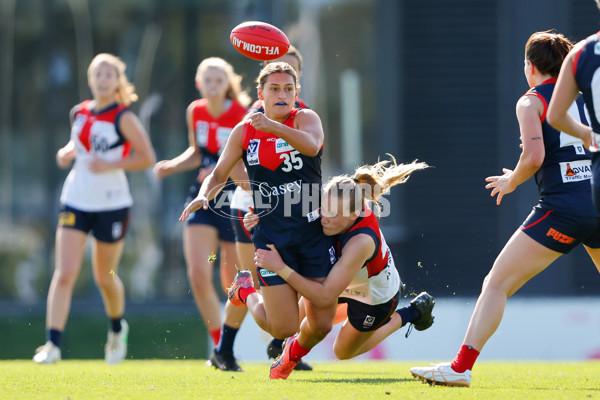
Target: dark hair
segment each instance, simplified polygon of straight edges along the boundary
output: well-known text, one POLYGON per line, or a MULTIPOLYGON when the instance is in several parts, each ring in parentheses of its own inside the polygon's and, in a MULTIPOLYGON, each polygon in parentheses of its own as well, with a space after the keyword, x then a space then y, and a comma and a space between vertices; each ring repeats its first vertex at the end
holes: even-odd
MULTIPOLYGON (((297 48, 293 45, 290 45, 285 55, 288 55, 296 58, 298 62, 298 69, 297 73, 300 73, 302 69, 303 59, 301 54, 297 48)), ((263 67, 270 63, 272 61, 264 61, 263 63, 263 67)))
POLYGON ((263 88, 268 76, 274 73, 286 73, 292 76, 294 80, 294 85, 298 88, 300 87, 297 76, 296 71, 288 64, 284 62, 277 62, 273 63, 269 63, 261 70, 257 79, 258 87, 263 88))
POLYGON ((525 49, 525 58, 529 61, 543 74, 549 74, 554 77, 558 77, 561 66, 565 58, 573 46, 572 42, 563 35, 552 30, 537 32, 531 35, 526 44, 525 49))

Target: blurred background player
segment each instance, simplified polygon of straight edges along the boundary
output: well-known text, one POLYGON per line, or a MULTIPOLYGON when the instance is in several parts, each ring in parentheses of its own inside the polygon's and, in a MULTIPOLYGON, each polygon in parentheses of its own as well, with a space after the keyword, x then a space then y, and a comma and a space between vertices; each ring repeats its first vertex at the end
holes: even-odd
MULTIPOLYGON (((192 212, 200 208, 207 208, 209 200, 215 195, 215 189, 220 188, 238 162, 243 159, 250 179, 256 187, 255 194, 261 201, 254 206, 262 219, 251 236, 256 248, 266 248, 267 244, 275 243, 285 262, 305 276, 320 281, 326 277, 331 267, 329 254, 330 244, 320 228, 318 211, 320 204, 321 172, 320 161, 324 139, 321 121, 315 111, 295 108, 295 101, 299 86, 295 70, 287 62, 269 63, 259 74, 257 92, 264 105, 265 113, 255 112, 233 130, 229 140, 213 172, 203 184, 197 197, 182 213, 180 220, 185 221, 192 212)), ((266 316, 260 319, 253 315, 262 329, 281 339, 294 335, 299 329, 298 293, 273 272, 257 269, 266 316)), ((334 305, 330 307, 319 307, 306 300, 307 320, 315 340, 320 341, 331 329, 336 309, 334 305)), ((244 289, 256 291, 251 282, 251 274, 236 275, 235 285, 251 283, 244 289)))
MULTIPOLYGON (((571 42, 562 35, 549 31, 533 33, 526 44, 524 72, 530 88, 517 102, 516 111, 521 133, 522 153, 514 170, 503 168, 503 175, 487 177, 486 189, 492 189, 491 196, 497 196, 495 204, 500 205, 503 196, 512 192, 521 184, 534 175, 540 192, 540 200, 518 230, 514 233, 498 256, 485 280, 474 310, 462 345, 453 361, 428 367, 414 367, 410 369, 412 375, 422 380, 441 385, 458 386, 470 386, 472 368, 482 348, 499 326, 508 299, 527 282, 545 269, 554 261, 582 243, 596 266, 600 269, 600 218, 592 202, 589 171, 591 166, 590 154, 585 150, 583 142, 579 139, 559 131, 549 125, 546 119, 547 106, 551 100, 561 65, 572 47, 571 42)), ((578 97, 576 103, 568 110, 572 117, 585 124, 584 104, 582 98, 578 97)))
POLYGON ((126 356, 129 327, 123 317, 125 306, 124 286, 117 273, 123 247, 123 239, 127 231, 130 208, 133 202, 124 170, 143 170, 155 162, 155 155, 149 138, 138 117, 127 107, 138 98, 125 73, 126 65, 117 57, 106 53, 95 56, 88 68, 88 84, 94 98, 76 105, 70 112, 72 127, 70 141, 56 153, 56 160, 59 168, 68 168, 74 159, 73 166, 64 184, 61 196, 61 206, 56 233, 55 271, 50 285, 47 302, 46 331, 46 344, 38 348, 33 360, 37 363, 52 363, 61 359, 61 339, 69 313, 73 288, 81 268, 89 233, 93 233, 92 262, 94 280, 100 291, 110 323, 105 351, 105 360, 112 365, 121 362, 126 356))
MULTIPOLYGON (((254 265, 254 246, 251 241, 251 236, 242 223, 243 217, 253 205, 252 194, 238 186, 233 194, 230 207, 231 211, 233 228, 235 233, 237 253, 242 269, 250 270, 253 274, 253 282, 258 286, 258 281, 254 265)), ((215 350, 216 354, 233 354, 234 341, 245 314, 241 315, 241 310, 246 310, 246 307, 233 307, 228 299, 225 308, 225 315, 218 346, 215 350)), ((302 55, 292 44, 285 55, 277 59, 263 62, 263 67, 272 62, 287 62, 295 71, 300 82, 302 67, 302 55)), ((273 338, 267 346, 267 354, 269 358, 275 359, 281 354, 284 340, 273 338)), ((264 113, 263 101, 258 98, 252 106, 247 115, 257 111, 264 113)), ((313 370, 309 364, 302 360, 296 365, 296 370, 313 370)), ((232 358, 227 357, 222 364, 225 370, 238 370, 235 365, 231 365, 225 361, 232 358)), ((296 97, 295 108, 308 108, 302 100, 296 97)))
MULTIPOLYGON (((199 167, 198 177, 190 189, 188 202, 195 198, 198 192, 200 185, 213 170, 234 126, 240 122, 247 111, 246 107, 250 102, 249 96, 241 90, 241 76, 235 73, 233 67, 222 58, 212 57, 203 60, 198 66, 195 81, 202 98, 194 101, 187 107, 186 118, 188 128, 189 146, 183 153, 173 159, 160 161, 154 167, 155 174, 160 178, 199 167)), ((213 201, 210 209, 200 209, 191 215, 183 230, 183 244, 189 282, 198 308, 214 345, 218 345, 221 328, 221 305, 216 291, 213 285, 213 264, 216 252, 220 248, 219 260, 221 284, 224 291, 234 277, 238 260, 236 253, 234 232, 229 219, 222 214, 230 215, 229 201, 221 198, 213 201), (215 212, 215 208, 219 208, 219 213, 215 212)), ((226 364, 228 370, 240 370, 232 353, 223 354, 217 359, 214 349, 209 361, 216 367, 223 369, 226 364)), ((241 315, 233 317, 243 320, 244 310, 233 310, 241 315)), ((231 190, 224 190, 220 196, 231 196, 231 190)))
MULTIPOLYGON (((377 218, 368 203, 378 201, 392 186, 406 182, 412 172, 429 167, 426 163, 397 164, 392 156, 392 160, 358 167, 352 176, 345 175, 334 177, 325 185, 323 194, 321 224, 325 235, 334 237, 336 262, 325 281, 319 282, 309 280, 292 271, 282 260, 274 246, 270 245, 270 251, 261 249, 256 250, 256 266, 273 271, 283 278, 305 298, 322 306, 339 303, 347 303, 347 317, 335 340, 333 349, 337 359, 350 359, 370 350, 392 333, 411 322, 417 330, 425 330, 433 324, 432 310, 435 304, 432 296, 424 292, 415 297, 408 306, 396 309, 400 298, 402 284, 391 253, 381 232, 377 218)), ((298 338, 305 333, 301 329, 300 334, 286 340, 282 356, 272 364, 271 379, 286 379, 304 354, 311 350, 298 345, 298 338)), ((260 304, 260 294, 249 295, 245 301, 260 304)), ((258 218, 251 214, 256 225, 258 218)))

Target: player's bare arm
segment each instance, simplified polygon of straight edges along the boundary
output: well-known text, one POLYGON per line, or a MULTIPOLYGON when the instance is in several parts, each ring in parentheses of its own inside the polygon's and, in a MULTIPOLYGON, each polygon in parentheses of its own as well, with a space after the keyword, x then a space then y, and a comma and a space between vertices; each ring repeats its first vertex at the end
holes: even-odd
POLYGON ((241 140, 243 132, 243 123, 240 123, 233 129, 229 138, 213 172, 205 179, 196 198, 184 209, 179 219, 181 221, 185 221, 191 213, 201 208, 207 209, 209 201, 215 197, 220 191, 235 167, 242 158, 243 154, 241 140))
MULTIPOLYGON (((317 307, 326 307, 337 302, 337 298, 349 284, 368 259, 372 257, 376 247, 372 238, 365 234, 358 234, 350 239, 344 248, 342 256, 335 264, 324 281, 318 282, 306 278, 295 272, 291 272, 286 280, 290 285, 317 307)), ((255 258, 257 266, 277 273, 284 278, 286 267, 274 246, 269 246, 272 250, 257 249, 255 258)))

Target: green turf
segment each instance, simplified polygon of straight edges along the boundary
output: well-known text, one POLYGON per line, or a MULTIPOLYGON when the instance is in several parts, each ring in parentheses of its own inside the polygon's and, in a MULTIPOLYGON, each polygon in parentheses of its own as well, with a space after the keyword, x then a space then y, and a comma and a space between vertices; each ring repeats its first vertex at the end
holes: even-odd
POLYGON ((311 372, 294 372, 287 380, 269 381, 267 363, 242 363, 245 373, 222 372, 206 366, 202 360, 128 360, 117 366, 108 366, 103 361, 66 360, 54 365, 37 365, 28 360, 0 361, 0 399, 177 399, 223 399, 232 400, 271 399, 328 399, 360 399, 364 400, 381 399, 512 399, 600 399, 600 362, 479 362, 475 368, 473 385, 469 388, 432 387, 413 379, 408 371, 409 367, 423 364, 423 362, 313 362, 315 369, 311 372))

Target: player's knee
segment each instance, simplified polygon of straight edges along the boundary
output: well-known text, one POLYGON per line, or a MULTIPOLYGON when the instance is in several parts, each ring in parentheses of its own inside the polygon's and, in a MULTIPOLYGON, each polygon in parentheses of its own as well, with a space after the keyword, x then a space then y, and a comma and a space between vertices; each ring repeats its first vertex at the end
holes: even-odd
POLYGON ((95 284, 100 288, 105 288, 109 287, 113 284, 114 278, 111 274, 96 274, 94 277, 95 284))
POLYGON ((322 320, 324 321, 318 321, 315 325, 314 323, 312 327, 314 335, 318 337, 323 338, 332 330, 333 326, 333 325, 332 321, 326 320, 322 320))
POLYGON ((76 270, 65 270, 61 271, 55 271, 53 278, 56 282, 58 286, 67 287, 72 287, 75 283, 77 278, 77 274, 76 270))
POLYGON ((334 347, 334 353, 337 359, 340 360, 347 360, 352 358, 353 356, 353 354, 351 354, 346 351, 336 347, 334 347))
POLYGON ((291 324, 271 324, 269 332, 273 337, 282 339, 293 336, 297 331, 298 327, 291 324))
POLYGON ((204 270, 204 269, 197 266, 189 266, 187 270, 187 274, 190 284, 196 288, 201 289, 213 285, 212 278, 211 274, 204 270))

